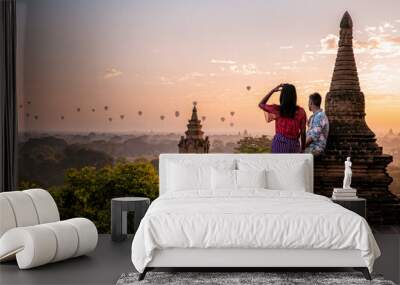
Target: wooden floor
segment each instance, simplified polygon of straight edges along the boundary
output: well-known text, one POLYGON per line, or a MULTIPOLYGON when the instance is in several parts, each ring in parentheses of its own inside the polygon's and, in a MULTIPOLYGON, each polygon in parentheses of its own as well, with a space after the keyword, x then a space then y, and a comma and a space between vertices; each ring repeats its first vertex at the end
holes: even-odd
MULTIPOLYGON (((0 265, 0 285, 26 284, 115 284, 119 277, 122 273, 135 271, 130 258, 130 252, 132 237, 125 241, 118 243, 112 242, 109 235, 100 235, 98 245, 95 251, 87 256, 80 257, 28 270, 19 270, 15 262, 4 263, 0 265)), ((383 274, 385 278, 400 284, 400 226, 393 227, 382 227, 374 229, 374 234, 377 241, 382 252, 382 256, 376 261, 374 271, 376 273, 383 274)))

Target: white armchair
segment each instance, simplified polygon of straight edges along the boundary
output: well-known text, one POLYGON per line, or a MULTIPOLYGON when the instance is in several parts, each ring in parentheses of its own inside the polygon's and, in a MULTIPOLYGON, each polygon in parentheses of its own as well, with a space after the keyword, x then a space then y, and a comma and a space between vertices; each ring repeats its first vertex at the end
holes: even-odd
POLYGON ((42 189, 32 189, 23 191, 4 192, 0 193, 0 262, 16 258, 18 265, 20 269, 26 269, 83 255, 93 251, 96 247, 98 239, 98 235, 96 227, 90 220, 83 218, 77 218, 61 221, 58 210, 54 200, 48 192, 42 189))

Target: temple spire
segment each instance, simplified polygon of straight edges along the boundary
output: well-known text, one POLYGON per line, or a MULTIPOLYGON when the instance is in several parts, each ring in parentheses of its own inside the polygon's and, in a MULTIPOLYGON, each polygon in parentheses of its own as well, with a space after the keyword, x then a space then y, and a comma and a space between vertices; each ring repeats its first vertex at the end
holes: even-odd
POLYGON ((187 138, 198 139, 202 139, 203 137, 204 132, 201 130, 202 126, 200 123, 200 119, 199 121, 197 114, 197 110, 196 103, 194 103, 193 106, 191 118, 188 122, 187 127, 188 128, 186 132, 185 133, 187 138))
POLYGON ((342 186, 343 178, 343 164, 347 156, 351 156, 353 163, 353 184, 361 197, 368 199, 368 221, 377 224, 400 224, 400 200, 389 191, 388 186, 393 180, 387 173, 386 167, 392 160, 392 156, 383 154, 382 149, 377 143, 375 135, 365 122, 365 103, 363 91, 361 93, 353 50, 353 23, 348 11, 343 16, 340 23, 340 37, 338 51, 330 89, 325 98, 325 111, 329 120, 329 133, 325 154, 314 158, 314 193, 331 196, 333 187, 342 186))
POLYGON ((340 28, 344 28, 351 29, 353 28, 353 24, 352 19, 349 13, 348 12, 347 10, 344 14, 340 23, 340 28))
POLYGON ((341 90, 349 90, 360 91, 360 87, 357 70, 353 49, 353 35, 352 31, 353 27, 353 23, 350 14, 346 11, 344 14, 340 23, 340 35, 338 47, 338 51, 336 59, 335 66, 330 87, 330 91, 341 90))
POLYGON ((180 153, 208 153, 210 144, 207 136, 204 140, 203 136, 204 132, 202 130, 202 125, 199 123, 202 122, 198 119, 196 103, 194 101, 191 118, 188 122, 187 126, 187 130, 185 133, 186 137, 182 136, 178 145, 180 153))
POLYGON ((196 105, 198 105, 194 103, 193 106, 192 112, 191 121, 195 121, 195 122, 199 121, 198 118, 197 114, 197 110, 196 105))

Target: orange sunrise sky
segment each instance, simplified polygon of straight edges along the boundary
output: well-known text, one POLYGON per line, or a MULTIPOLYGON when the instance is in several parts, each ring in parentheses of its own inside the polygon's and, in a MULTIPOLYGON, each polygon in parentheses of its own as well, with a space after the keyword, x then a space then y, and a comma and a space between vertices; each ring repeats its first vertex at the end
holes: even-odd
POLYGON ((199 116, 206 116, 203 126, 205 133, 236 133, 245 129, 251 132, 272 134, 275 126, 266 124, 262 112, 257 107, 258 102, 265 93, 282 81, 296 84, 300 105, 306 108, 309 94, 316 91, 324 96, 328 90, 336 56, 340 19, 347 9, 353 18, 355 54, 361 86, 366 98, 367 123, 379 135, 392 127, 396 133, 400 132, 400 6, 399 0, 358 1, 252 1, 242 0, 170 1, 86 0, 77 1, 43 0, 27 1, 17 0, 18 26, 18 92, 21 130, 130 132, 137 131, 184 132, 193 101, 198 101, 199 116), (177 110, 181 116, 174 116, 177 110), (166 120, 159 120, 162 114, 166 120))

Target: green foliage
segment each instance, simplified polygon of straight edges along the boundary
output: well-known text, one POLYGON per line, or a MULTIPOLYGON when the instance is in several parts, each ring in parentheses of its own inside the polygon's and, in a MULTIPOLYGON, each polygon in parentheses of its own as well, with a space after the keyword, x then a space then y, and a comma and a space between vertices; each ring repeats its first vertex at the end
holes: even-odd
POLYGON ((42 188, 42 187, 39 183, 32 181, 21 180, 20 182, 19 180, 18 188, 19 190, 23 190, 37 188, 42 188))
POLYGON ((270 153, 271 151, 272 141, 265 135, 264 135, 260 137, 246 137, 242 139, 237 142, 237 146, 235 149, 236 152, 241 153, 270 153))
POLYGON ((71 168, 67 171, 65 184, 60 187, 51 188, 50 191, 58 206, 62 219, 64 219, 81 216, 92 220, 96 225, 100 233, 110 233, 111 199, 116 197, 133 196, 147 197, 152 200, 158 197, 158 176, 156 171, 152 164, 148 162, 121 162, 113 166, 106 166, 101 168, 91 167, 84 167, 80 169, 71 168))

